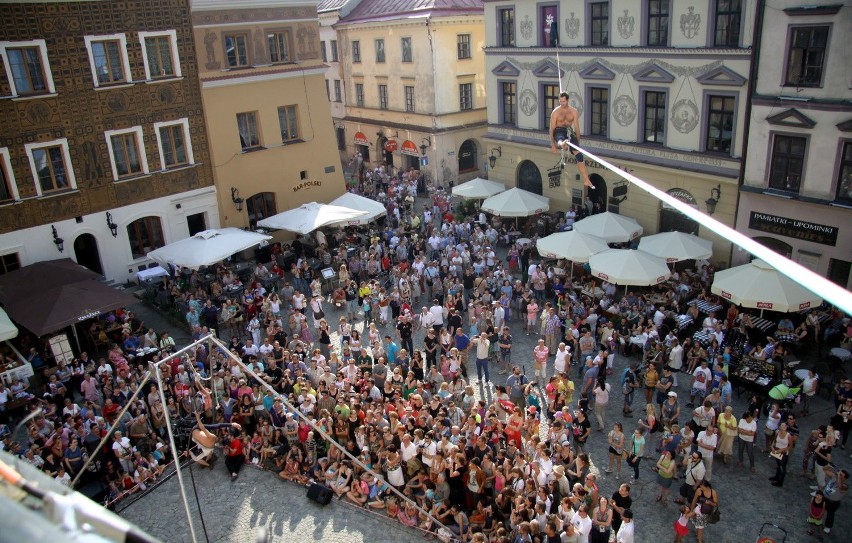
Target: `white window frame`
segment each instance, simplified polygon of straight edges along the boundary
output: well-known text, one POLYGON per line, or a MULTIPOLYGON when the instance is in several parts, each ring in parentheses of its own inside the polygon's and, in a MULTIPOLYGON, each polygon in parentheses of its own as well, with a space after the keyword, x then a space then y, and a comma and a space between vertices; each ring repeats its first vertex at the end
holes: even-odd
POLYGON ((150 173, 144 144, 143 131, 142 126, 136 126, 126 129, 104 131, 108 148, 111 168, 114 181, 118 182, 139 177, 150 173), (112 136, 127 134, 132 133, 136 135, 137 150, 140 157, 142 169, 142 173, 120 177, 118 173, 115 159, 112 136))
POLYGON ((188 118, 182 118, 174 121, 158 122, 153 124, 154 129, 157 142, 161 168, 163 172, 190 166, 195 165, 194 155, 192 147, 192 143, 190 137, 189 122, 188 118), (160 132, 160 128, 173 126, 182 124, 187 147, 187 157, 188 163, 185 165, 177 166, 173 168, 168 168, 165 163, 162 139, 160 132))
POLYGON ((17 184, 11 164, 9 150, 5 147, 0 147, 0 168, 2 168, 7 178, 9 185, 10 193, 12 197, 10 202, 6 202, 6 204, 20 201, 20 196, 18 190, 17 184))
MULTIPOLYGON (((38 197, 45 196, 42 191, 40 182, 38 178, 36 165, 32 150, 48 147, 53 147, 58 146, 62 149, 63 157, 69 181, 69 188, 58 193, 64 194, 69 191, 77 191, 77 186, 75 173, 70 158, 69 147, 67 138, 61 138, 51 141, 25 144, 24 146, 28 159, 31 170, 32 176, 38 197)), ((48 197, 55 193, 49 193, 48 197)))
POLYGON ((138 36, 142 51, 143 61, 145 73, 145 78, 147 82, 153 82, 166 81, 183 77, 179 54, 177 44, 177 38, 176 29, 166 30, 153 32, 139 31, 138 36), (170 39, 171 50, 175 67, 175 72, 174 76, 154 79, 151 76, 145 41, 148 38, 162 37, 167 35, 170 39))
MULTIPOLYGON (((98 78, 97 69, 94 58, 92 43, 106 41, 119 41, 121 49, 121 59, 124 76, 123 82, 127 83, 132 82, 131 73, 127 48, 127 39, 126 34, 122 33, 107 35, 90 35, 84 36, 85 46, 88 54, 90 67, 95 89, 102 86, 98 78)), ((103 86, 111 88, 122 83, 117 82, 104 85, 103 86)))
POLYGON ((42 39, 37 40, 21 41, 0 41, 0 53, 12 94, 12 98, 34 98, 55 95, 56 91, 47 53, 46 40, 42 39), (17 90, 8 57, 7 49, 25 48, 28 47, 38 47, 47 86, 47 93, 38 93, 30 95, 20 95, 17 90))

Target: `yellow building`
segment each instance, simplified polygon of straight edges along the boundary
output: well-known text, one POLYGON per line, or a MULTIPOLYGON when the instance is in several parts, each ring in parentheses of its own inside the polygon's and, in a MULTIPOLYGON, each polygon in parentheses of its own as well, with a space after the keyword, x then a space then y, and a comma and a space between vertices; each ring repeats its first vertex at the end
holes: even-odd
POLYGON ((192 0, 192 19, 205 115, 207 123, 222 226, 254 227, 258 220, 312 201, 328 202, 345 191, 325 86, 324 73, 326 69, 321 57, 316 1, 243 1, 237 4, 220 0, 192 0))
POLYGON ((615 211, 639 220, 647 234, 673 230, 693 232, 713 241, 716 262, 730 259, 730 243, 666 206, 598 164, 586 160, 595 190, 584 190, 575 166, 568 165, 562 174, 558 168, 559 157, 550 150, 549 120, 561 90, 568 93, 570 102, 580 113, 581 144, 589 150, 732 227, 734 223, 744 135, 755 1, 698 4, 665 0, 613 0, 607 1, 563 0, 549 3, 515 2, 486 2, 486 73, 488 93, 488 147, 496 149, 490 178, 552 198, 551 211, 590 204, 600 211, 615 211))
POLYGON ((335 25, 344 83, 346 116, 344 122, 347 151, 350 157, 359 152, 372 165, 386 163, 394 167, 422 169, 435 181, 445 185, 484 174, 487 152, 482 138, 486 123, 486 104, 484 70, 485 31, 482 0, 400 0, 396 2, 377 0, 362 0, 349 14, 341 18, 335 25))

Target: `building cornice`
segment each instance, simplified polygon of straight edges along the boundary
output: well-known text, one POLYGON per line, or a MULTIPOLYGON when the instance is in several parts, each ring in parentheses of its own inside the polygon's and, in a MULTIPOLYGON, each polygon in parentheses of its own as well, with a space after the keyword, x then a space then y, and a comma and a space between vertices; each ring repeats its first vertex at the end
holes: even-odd
MULTIPOLYGON (((347 115, 341 119, 345 122, 356 123, 380 127, 389 128, 419 132, 426 134, 434 134, 436 135, 456 132, 462 130, 469 130, 477 128, 482 128, 487 126, 487 121, 476 122, 438 128, 431 125, 425 126, 413 124, 378 120, 374 118, 367 118, 347 115)), ((427 116, 427 120, 441 118, 459 114, 456 112, 451 114, 427 116)))
POLYGON ((754 105, 773 107, 782 107, 787 108, 794 107, 798 109, 808 110, 839 111, 848 112, 852 111, 852 99, 836 98, 793 97, 781 96, 774 96, 755 94, 751 100, 754 105))
POLYGON ((296 65, 291 65, 287 67, 271 70, 257 71, 259 70, 247 71, 224 72, 220 75, 205 75, 200 77, 201 83, 203 89, 245 84, 271 81, 296 77, 300 77, 316 75, 323 75, 328 67, 324 65, 316 65, 308 67, 304 67, 296 65))
MULTIPOLYGON (((751 49, 687 48, 611 47, 559 47, 558 51, 561 58, 568 58, 576 56, 615 57, 637 57, 645 60, 655 58, 682 58, 686 57, 699 58, 711 58, 715 60, 747 60, 751 55, 751 49)), ((546 56, 556 58, 557 48, 541 47, 504 47, 486 46, 484 50, 486 55, 497 56, 505 56, 509 55, 518 56, 546 56)))

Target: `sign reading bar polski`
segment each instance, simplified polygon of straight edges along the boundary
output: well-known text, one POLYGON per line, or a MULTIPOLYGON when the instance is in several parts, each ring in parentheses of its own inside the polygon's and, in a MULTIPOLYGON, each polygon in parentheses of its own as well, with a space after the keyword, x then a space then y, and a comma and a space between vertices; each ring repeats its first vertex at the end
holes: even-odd
POLYGON ((749 228, 751 229, 831 246, 837 245, 838 227, 817 224, 795 219, 751 211, 750 215, 749 228))

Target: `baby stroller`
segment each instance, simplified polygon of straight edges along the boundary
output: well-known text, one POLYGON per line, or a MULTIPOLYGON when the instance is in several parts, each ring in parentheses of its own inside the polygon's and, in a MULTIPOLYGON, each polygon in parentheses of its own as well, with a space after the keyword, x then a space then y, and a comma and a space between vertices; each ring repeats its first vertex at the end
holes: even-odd
POLYGON ((776 525, 769 523, 764 523, 761 528, 755 543, 785 543, 787 536, 786 530, 776 525), (772 534, 773 532, 783 534, 774 536, 766 534, 772 534))
POLYGON ((346 301, 346 297, 345 290, 341 288, 336 288, 333 292, 331 296, 331 301, 337 309, 341 309, 345 305, 346 301))

